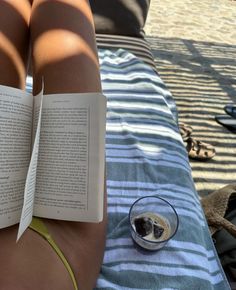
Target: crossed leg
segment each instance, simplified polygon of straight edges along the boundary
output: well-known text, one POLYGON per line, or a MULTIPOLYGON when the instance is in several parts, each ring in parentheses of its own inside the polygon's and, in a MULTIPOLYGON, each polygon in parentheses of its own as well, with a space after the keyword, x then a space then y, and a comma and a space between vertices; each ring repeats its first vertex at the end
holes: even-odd
MULTIPOLYGON (((44 81, 44 93, 64 93, 97 92, 101 91, 99 70, 91 11, 87 0, 35 0, 32 5, 32 10, 28 0, 7 0, 0 2, 0 28, 3 27, 3 31, 0 35, 0 84, 21 88, 24 88, 27 68, 29 33, 29 23, 30 21, 32 57, 33 59, 34 95, 40 91, 43 77, 44 81), (12 23, 12 29, 10 34, 2 21, 3 8, 12 10, 12 19, 5 18, 6 23, 12 23), (7 44, 12 50, 5 49, 7 44)), ((17 227, 13 226, 6 229, 0 230, 0 259, 2 267, 0 273, 0 289, 10 290, 45 289, 67 290, 74 289, 71 279, 60 259, 51 247, 43 238, 33 231, 28 229, 18 243, 15 243, 17 227)), ((54 239, 64 254, 71 266, 80 289, 90 290, 94 287, 102 262, 105 242, 106 222, 106 195, 104 201, 104 221, 98 224, 69 222, 50 220, 45 220, 46 225, 54 239)))

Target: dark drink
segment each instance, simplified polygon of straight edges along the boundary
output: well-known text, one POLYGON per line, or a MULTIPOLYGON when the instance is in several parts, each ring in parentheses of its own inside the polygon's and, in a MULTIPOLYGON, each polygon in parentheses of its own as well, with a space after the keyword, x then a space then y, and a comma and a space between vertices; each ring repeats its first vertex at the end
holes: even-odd
POLYGON ((171 230, 169 222, 162 216, 151 212, 147 212, 139 215, 133 218, 132 223, 132 225, 134 229, 138 235, 142 236, 143 239, 151 241, 160 241, 167 240, 171 234, 171 230))

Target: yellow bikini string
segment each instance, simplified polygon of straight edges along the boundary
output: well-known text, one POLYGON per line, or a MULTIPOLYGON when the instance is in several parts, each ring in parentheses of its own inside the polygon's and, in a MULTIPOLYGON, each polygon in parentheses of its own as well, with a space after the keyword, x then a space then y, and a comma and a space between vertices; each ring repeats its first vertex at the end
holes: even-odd
POLYGON ((62 261, 68 271, 73 283, 75 290, 78 290, 78 288, 74 274, 72 269, 61 250, 60 249, 55 242, 51 236, 42 220, 39 218, 33 217, 33 219, 29 227, 33 230, 40 234, 42 237, 46 239, 51 246, 55 251, 62 261))

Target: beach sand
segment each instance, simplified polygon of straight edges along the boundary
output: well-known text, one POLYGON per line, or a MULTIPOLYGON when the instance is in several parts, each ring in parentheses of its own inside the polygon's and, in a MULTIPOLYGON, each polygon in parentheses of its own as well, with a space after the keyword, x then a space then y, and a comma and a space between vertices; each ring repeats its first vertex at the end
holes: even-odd
POLYGON ((232 45, 236 45, 236 1, 232 0, 203 0, 199 1, 195 0, 175 0, 171 1, 161 0, 151 0, 151 7, 146 24, 145 31, 148 36, 161 37, 167 38, 171 37, 191 40, 209 42, 217 42, 232 45))
POLYGON ((236 182, 236 134, 215 122, 215 116, 219 114, 225 114, 223 107, 229 103, 236 102, 236 1, 226 0, 176 0, 172 1, 156 0, 151 0, 151 7, 145 29, 147 39, 150 43, 155 60, 158 72, 171 92, 177 104, 179 115, 179 120, 193 126, 193 137, 216 146, 216 155, 212 160, 205 162, 190 160, 194 182, 199 195, 205 195, 230 183, 236 182))

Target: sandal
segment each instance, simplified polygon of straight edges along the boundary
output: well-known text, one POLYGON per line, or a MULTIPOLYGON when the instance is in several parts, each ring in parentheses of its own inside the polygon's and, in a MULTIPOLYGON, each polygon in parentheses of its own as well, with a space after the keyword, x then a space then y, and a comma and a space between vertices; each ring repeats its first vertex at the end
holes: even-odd
POLYGON ((234 133, 236 133, 236 118, 230 117, 232 116, 224 115, 217 115, 216 117, 215 115, 215 120, 220 124, 224 126, 234 133))
POLYGON ((208 160, 214 157, 216 153, 214 146, 211 145, 192 138, 188 138, 187 141, 187 145, 186 147, 188 154, 189 157, 196 160, 202 160, 200 161, 208 160))
POLYGON ((236 119, 236 104, 229 104, 225 106, 224 109, 227 114, 236 119))
POLYGON ((183 141, 187 141, 187 140, 190 136, 193 130, 191 126, 187 125, 184 123, 179 123, 179 128, 181 136, 183 140, 183 141))

